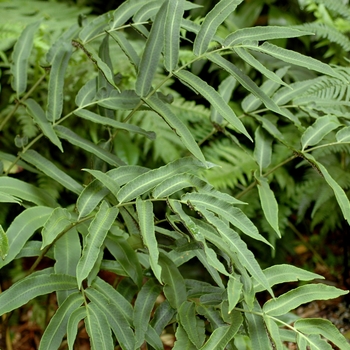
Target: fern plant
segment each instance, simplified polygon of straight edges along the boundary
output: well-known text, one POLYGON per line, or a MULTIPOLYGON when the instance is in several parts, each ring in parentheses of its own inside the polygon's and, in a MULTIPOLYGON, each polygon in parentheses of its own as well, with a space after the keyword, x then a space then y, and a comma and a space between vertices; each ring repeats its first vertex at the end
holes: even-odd
MULTIPOLYGON (((52 44, 46 55, 49 72, 46 101, 40 103, 31 97, 34 89, 27 86, 27 66, 37 24, 27 25, 14 48, 11 66, 12 87, 16 98, 14 109, 23 106, 40 132, 17 140, 18 155, 3 151, 0 158, 9 161, 0 182, 0 198, 8 207, 21 209, 12 222, 0 230, 0 268, 4 269, 19 258, 37 257, 27 275, 0 294, 0 313, 7 326, 11 313, 40 295, 55 293, 58 307, 42 335, 39 349, 58 349, 64 346, 72 350, 82 319, 93 349, 138 349, 144 346, 154 349, 163 349, 161 333, 172 333, 175 338, 174 349, 283 349, 285 342, 296 342, 300 348, 331 349, 329 341, 342 349, 350 349, 349 344, 330 321, 323 319, 299 319, 290 312, 303 303, 339 297, 349 292, 321 283, 304 284, 275 298, 274 285, 291 281, 311 281, 322 276, 285 264, 262 269, 246 242, 255 241, 269 249, 281 234, 278 216, 278 205, 270 181, 280 168, 298 157, 317 173, 333 192, 345 220, 350 221, 350 202, 343 189, 316 155, 316 149, 348 144, 350 136, 345 114, 339 113, 348 106, 344 100, 333 108, 333 92, 317 95, 317 86, 345 85, 350 77, 347 71, 272 44, 269 40, 294 38, 312 34, 309 30, 274 26, 240 28, 222 38, 217 30, 243 0, 222 0, 199 21, 188 20, 186 13, 197 6, 185 0, 144 1, 128 0, 114 10, 83 24, 79 31, 69 30, 52 44), (74 73, 68 70, 74 56, 83 53, 96 74, 83 84, 74 98, 75 107, 65 88, 74 73), (241 200, 256 188, 257 199, 274 234, 268 240, 242 210, 251 204, 241 200), (219 191, 209 182, 219 171, 221 158, 233 165, 226 173, 240 179, 235 196, 219 191), (201 60, 221 69, 222 80, 216 89, 192 71, 201 60), (181 89, 172 88, 173 81, 202 96, 210 110, 182 100, 181 89), (246 64, 267 79, 259 87, 243 69, 246 64), (172 147, 169 156, 165 150, 155 155, 150 152, 158 137, 168 140, 157 147, 172 147), (72 159, 66 148, 89 155, 70 164, 63 157, 72 159), (51 259, 52 266, 38 271, 37 266, 44 257, 51 259), (272 298, 260 306, 258 294, 266 290, 272 298), (38 174, 44 189, 31 182, 31 173, 38 174), (115 278, 112 284, 102 278, 101 271, 107 271, 115 278), (238 170, 239 161, 251 171, 248 177, 238 170), (53 192, 44 190, 51 180, 59 183, 53 192), (293 130, 293 138, 280 131, 286 124, 293 130), (49 152, 41 148, 44 137, 52 144, 49 152), (24 170, 16 176, 10 175, 16 165, 24 170), (282 147, 286 152, 274 153, 275 145, 282 147), (234 90, 240 91, 236 100, 230 101, 234 90), (194 111, 191 119, 180 110, 194 111), (291 67, 277 70, 278 62, 291 67), (322 110, 311 101, 323 101, 322 110), (84 169, 72 169, 77 161, 84 169), (210 149, 213 138, 215 142, 214 153, 210 149), (261 64, 267 56, 271 64, 261 64), (114 59, 124 54, 123 62, 114 59), (194 265, 198 271, 188 274, 194 265), (183 45, 187 53, 181 55, 183 45)), ((5 118, 7 124, 13 115, 11 110, 5 118)))

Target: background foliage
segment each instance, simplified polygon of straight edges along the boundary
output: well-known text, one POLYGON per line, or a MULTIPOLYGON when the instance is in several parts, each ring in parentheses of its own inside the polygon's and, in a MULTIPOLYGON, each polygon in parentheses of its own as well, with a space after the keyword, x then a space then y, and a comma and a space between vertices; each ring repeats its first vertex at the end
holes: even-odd
MULTIPOLYGON (((337 229, 345 231, 350 219, 349 188, 349 102, 348 37, 350 10, 346 3, 323 0, 291 2, 282 6, 276 1, 221 0, 215 4, 177 0, 152 1, 128 0, 109 12, 101 11, 96 2, 71 4, 49 2, 1 1, 0 7, 9 13, 9 22, 2 20, 2 60, 0 128, 1 132, 0 223, 0 273, 4 281, 0 298, 0 312, 3 316, 2 338, 10 347, 10 328, 21 308, 47 294, 56 297, 42 318, 41 349, 78 348, 77 334, 85 328, 93 349, 137 349, 147 344, 148 348, 163 349, 161 334, 175 334, 174 349, 235 349, 284 349, 288 341, 297 343, 300 348, 331 349, 330 342, 343 350, 350 347, 331 322, 323 319, 299 319, 291 312, 303 303, 346 295, 346 291, 321 283, 321 275, 282 263, 292 251, 293 234, 300 228, 319 235, 316 245, 337 229), (310 281, 315 279, 320 283, 302 284, 277 297, 275 285, 293 281, 310 281)), ((314 260, 325 262, 317 252, 314 260)))

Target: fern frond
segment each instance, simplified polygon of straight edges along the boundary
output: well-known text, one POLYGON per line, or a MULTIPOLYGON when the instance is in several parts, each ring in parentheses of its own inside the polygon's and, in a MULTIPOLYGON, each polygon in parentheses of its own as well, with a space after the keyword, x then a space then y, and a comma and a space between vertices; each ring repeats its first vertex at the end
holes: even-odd
POLYGON ((40 173, 38 174, 37 175, 37 181, 38 187, 44 190, 49 194, 56 200, 60 197, 60 193, 63 189, 62 184, 61 186, 58 182, 47 176, 44 174, 40 173))
POLYGON ((350 10, 348 6, 342 1, 326 0, 314 0, 314 2, 320 5, 323 5, 328 9, 333 12, 334 12, 335 15, 343 17, 349 20, 350 20, 350 10))
POLYGON ((257 166, 251 155, 251 157, 243 150, 237 147, 234 147, 228 139, 225 139, 220 141, 212 142, 208 146, 204 148, 203 152, 207 160, 219 166, 215 167, 205 174, 206 178, 215 188, 221 189, 234 188, 237 184, 241 184, 243 186, 247 186, 252 180, 252 169, 256 169, 257 166))
POLYGON ((38 133, 39 131, 37 127, 34 123, 32 118, 27 114, 18 114, 16 117, 21 127, 21 135, 26 136, 30 139, 31 138, 35 137, 38 133))
POLYGON ((322 23, 312 22, 314 23, 306 23, 302 25, 298 25, 293 27, 304 30, 307 30, 315 33, 316 36, 319 37, 327 39, 331 42, 339 44, 345 51, 350 51, 350 41, 348 37, 343 34, 337 29, 335 28, 322 23))

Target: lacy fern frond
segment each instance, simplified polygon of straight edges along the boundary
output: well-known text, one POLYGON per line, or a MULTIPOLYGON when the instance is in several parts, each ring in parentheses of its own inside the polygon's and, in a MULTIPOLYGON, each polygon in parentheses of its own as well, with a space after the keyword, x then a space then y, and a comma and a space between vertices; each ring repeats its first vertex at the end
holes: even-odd
POLYGON ((300 29, 309 30, 315 33, 316 37, 319 37, 327 39, 331 42, 336 43, 342 47, 346 52, 350 51, 350 42, 349 38, 337 30, 337 29, 323 23, 314 22, 312 23, 306 23, 302 25, 298 25, 294 27, 300 29))
POLYGON ((228 139, 212 142, 206 147, 204 147, 203 152, 207 160, 219 166, 215 167, 205 174, 207 179, 214 187, 221 189, 234 188, 238 183, 242 186, 247 186, 252 180, 252 170, 257 168, 257 166, 252 156, 249 156, 249 151, 245 151, 240 148, 234 146, 228 139))

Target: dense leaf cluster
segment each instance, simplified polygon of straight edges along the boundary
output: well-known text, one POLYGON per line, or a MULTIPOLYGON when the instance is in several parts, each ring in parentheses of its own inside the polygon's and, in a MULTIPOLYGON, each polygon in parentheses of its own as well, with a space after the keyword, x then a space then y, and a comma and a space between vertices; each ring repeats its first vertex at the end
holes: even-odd
MULTIPOLYGON (((0 228, 0 268, 2 272, 20 259, 34 256, 36 260, 29 273, 0 294, 0 313, 7 322, 12 312, 38 296, 55 292, 58 307, 47 326, 40 342, 40 349, 59 349, 63 344, 72 350, 82 319, 93 349, 138 349, 146 343, 153 349, 163 349, 161 335, 165 332, 175 334, 174 349, 283 349, 286 342, 294 342, 302 349, 331 349, 330 341, 342 349, 350 349, 349 345, 331 322, 323 319, 299 319, 291 312, 303 303, 339 297, 349 292, 321 283, 304 284, 275 298, 273 289, 276 284, 294 281, 310 281, 324 277, 287 264, 279 264, 263 269, 251 249, 257 244, 264 251, 274 250, 286 227, 289 213, 286 208, 304 213, 311 205, 315 214, 331 199, 337 204, 342 222, 350 223, 350 204, 347 193, 350 179, 339 176, 348 166, 350 136, 348 90, 350 73, 347 67, 331 65, 279 44, 290 39, 301 40, 317 32, 348 51, 346 37, 315 23, 307 26, 250 26, 235 19, 254 5, 242 0, 222 0, 200 18, 192 18, 199 5, 185 0, 126 0, 115 10, 89 20, 83 18, 48 45, 41 68, 32 56, 38 55, 35 36, 41 29, 41 20, 28 24, 17 40, 9 64, 14 103, 2 113, 0 126, 7 134, 6 148, 1 150, 0 200, 3 204, 3 224, 0 228), (301 190, 305 184, 288 175, 287 166, 298 166, 310 173, 311 189, 324 188, 319 195, 301 190), (261 306, 256 294, 265 291, 272 296, 261 306), (115 279, 114 286, 102 278, 100 271, 108 271, 115 279), (53 265, 42 270, 35 269, 45 256, 53 265), (21 121, 22 129, 11 125, 11 117, 21 121), (205 67, 209 68, 216 81, 208 81, 205 67), (327 161, 327 151, 335 156, 327 161), (189 98, 197 95, 201 103, 189 98), (337 156, 343 154, 342 164, 337 156)), ((325 1, 331 12, 339 9, 325 1)))

